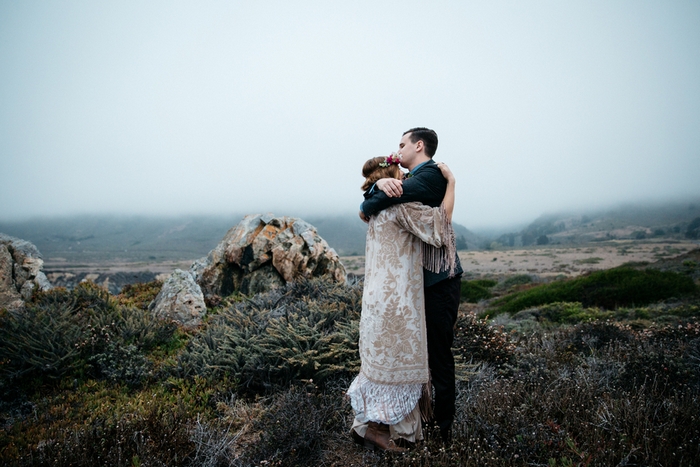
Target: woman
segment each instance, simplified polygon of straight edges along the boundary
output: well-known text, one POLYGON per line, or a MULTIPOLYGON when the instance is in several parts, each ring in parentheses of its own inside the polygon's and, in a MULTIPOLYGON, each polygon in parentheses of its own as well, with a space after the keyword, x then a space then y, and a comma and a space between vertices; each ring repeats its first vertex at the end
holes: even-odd
MULTIPOLYGON (((445 264, 454 270, 454 234, 451 227, 451 218, 454 205, 455 179, 448 167, 442 162, 439 166, 448 183, 442 207, 434 208, 415 202, 395 205, 380 212, 369 220, 367 236, 365 274, 359 344, 362 365, 360 373, 346 391, 356 415, 351 432, 355 441, 368 447, 396 451, 404 450, 399 444, 412 443, 422 439, 421 418, 428 419, 430 407, 430 391, 423 288, 423 267, 437 271, 445 264)), ((398 156, 393 154, 385 158, 378 157, 368 160, 363 167, 363 175, 366 179, 361 189, 368 190, 382 177, 402 178, 398 156)))

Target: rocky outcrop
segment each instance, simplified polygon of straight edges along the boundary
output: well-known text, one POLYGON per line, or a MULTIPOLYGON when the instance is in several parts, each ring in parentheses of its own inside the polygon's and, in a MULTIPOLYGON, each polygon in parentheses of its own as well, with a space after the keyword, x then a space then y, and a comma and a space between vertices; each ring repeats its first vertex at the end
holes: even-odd
POLYGON ((271 214, 261 215, 247 215, 237 226, 230 230, 216 248, 211 251, 207 257, 195 262, 190 269, 208 302, 217 303, 220 298, 237 291, 247 294, 264 292, 300 278, 320 277, 324 276, 338 282, 345 282, 346 274, 337 254, 317 232, 314 227, 301 219, 288 217, 276 217, 271 214))
POLYGON ((43 266, 43 260, 38 250, 32 243, 0 233, 0 308, 5 308, 9 310, 14 310, 22 307, 26 301, 31 298, 35 290, 50 290, 51 285, 42 270, 43 266))
POLYGON ((158 295, 148 308, 157 318, 175 321, 188 329, 199 326, 206 313, 203 292, 190 273, 177 268, 164 283, 158 295))

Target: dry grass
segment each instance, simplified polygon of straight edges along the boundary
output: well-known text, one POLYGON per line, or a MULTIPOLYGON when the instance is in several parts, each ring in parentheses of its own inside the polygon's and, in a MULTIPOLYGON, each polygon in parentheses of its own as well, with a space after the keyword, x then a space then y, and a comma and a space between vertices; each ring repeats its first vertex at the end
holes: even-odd
MULTIPOLYGON (((592 271, 613 268, 629 262, 650 262, 679 255, 699 247, 696 243, 690 241, 640 240, 619 240, 598 244, 581 246, 561 245, 552 245, 522 248, 500 248, 492 250, 467 250, 459 252, 461 263, 466 275, 470 277, 500 276, 526 273, 546 277, 564 276, 573 277, 592 271)), ((340 258, 349 273, 364 274, 364 256, 349 256, 340 258)))

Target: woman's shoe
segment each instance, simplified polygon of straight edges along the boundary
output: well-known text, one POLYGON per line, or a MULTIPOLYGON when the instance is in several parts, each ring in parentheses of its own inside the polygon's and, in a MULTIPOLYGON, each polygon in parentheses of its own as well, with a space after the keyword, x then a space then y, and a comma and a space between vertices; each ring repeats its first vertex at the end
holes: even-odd
POLYGON ((365 439, 361 436, 353 429, 351 429, 351 436, 354 442, 359 445, 365 445, 365 439))
POLYGON ((361 436, 353 429, 351 429, 351 436, 354 442, 359 445, 364 447, 369 450, 373 450, 375 449, 375 445, 361 436))
POLYGON ((383 424, 384 423, 369 422, 368 425, 367 431, 364 438, 365 443, 365 447, 393 452, 405 452, 409 450, 407 449, 397 446, 395 442, 390 439, 389 425, 383 424))

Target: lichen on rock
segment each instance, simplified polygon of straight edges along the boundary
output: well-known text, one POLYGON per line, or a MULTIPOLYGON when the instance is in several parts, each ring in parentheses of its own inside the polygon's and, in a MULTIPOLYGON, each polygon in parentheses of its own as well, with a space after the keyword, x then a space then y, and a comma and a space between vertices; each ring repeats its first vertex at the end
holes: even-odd
POLYGON ((30 242, 0 233, 0 309, 5 308, 9 310, 15 310, 23 307, 25 302, 31 299, 35 290, 45 291, 52 287, 43 271, 43 259, 38 249, 30 242))
POLYGON ((195 277, 208 301, 215 303, 221 298, 236 292, 247 294, 264 292, 301 278, 327 277, 336 282, 344 283, 346 279, 345 270, 337 254, 317 232, 313 226, 299 218, 287 217, 277 217, 271 214, 256 214, 246 216, 240 223, 228 231, 221 242, 206 257, 195 262, 190 269, 191 274, 195 277))
POLYGON ((200 325, 206 313, 206 307, 201 289, 189 272, 176 268, 173 273, 168 277, 154 301, 149 305, 149 309, 156 318, 174 321, 187 328, 194 328, 200 325))

